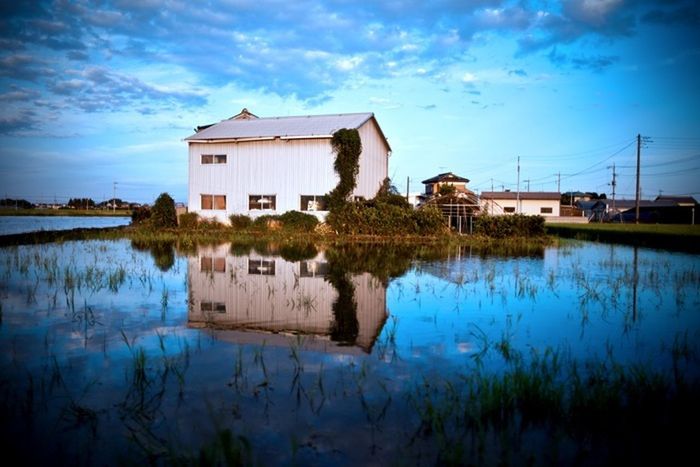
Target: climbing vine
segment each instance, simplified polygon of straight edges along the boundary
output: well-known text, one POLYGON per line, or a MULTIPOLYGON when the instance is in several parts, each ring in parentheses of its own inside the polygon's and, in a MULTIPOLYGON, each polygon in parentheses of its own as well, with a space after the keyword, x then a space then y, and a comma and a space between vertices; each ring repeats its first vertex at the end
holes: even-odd
POLYGON ((334 164, 334 169, 340 179, 337 186, 328 194, 329 208, 332 211, 345 205, 349 197, 356 186, 359 169, 359 159, 362 148, 359 132, 355 129, 340 129, 334 133, 331 142, 332 147, 336 157, 334 164))

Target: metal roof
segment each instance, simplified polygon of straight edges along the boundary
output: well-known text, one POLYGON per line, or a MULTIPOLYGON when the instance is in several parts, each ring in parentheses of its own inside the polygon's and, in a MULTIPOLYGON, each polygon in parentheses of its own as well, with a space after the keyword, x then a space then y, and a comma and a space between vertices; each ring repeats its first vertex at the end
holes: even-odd
MULTIPOLYGON (((560 200, 561 196, 559 192, 520 192, 518 197, 522 200, 560 200)), ((505 192, 481 192, 481 198, 496 199, 517 199, 518 195, 517 192, 509 191, 505 192)))
POLYGON ((348 114, 278 117, 243 119, 233 119, 225 120, 204 129, 186 138, 185 141, 206 141, 287 137, 295 138, 312 137, 330 137, 338 130, 344 128, 357 129, 374 117, 374 113, 354 113, 348 114))

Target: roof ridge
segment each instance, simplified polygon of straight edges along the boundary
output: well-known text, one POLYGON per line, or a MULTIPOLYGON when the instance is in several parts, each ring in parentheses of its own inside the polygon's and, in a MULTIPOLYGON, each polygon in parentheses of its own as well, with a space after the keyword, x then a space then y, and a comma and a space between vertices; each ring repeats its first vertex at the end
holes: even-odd
POLYGON ((374 115, 373 112, 353 112, 351 113, 339 113, 325 114, 303 115, 277 116, 267 117, 259 117, 258 120, 278 120, 282 119, 303 118, 310 118, 333 117, 351 116, 360 115, 374 115))

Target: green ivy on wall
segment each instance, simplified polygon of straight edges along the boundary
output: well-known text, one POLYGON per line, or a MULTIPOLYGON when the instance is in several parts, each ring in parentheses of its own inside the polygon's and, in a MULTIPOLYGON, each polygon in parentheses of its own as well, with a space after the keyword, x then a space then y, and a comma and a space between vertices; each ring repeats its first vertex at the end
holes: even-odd
POLYGON ((329 200, 329 210, 332 211, 345 205, 349 197, 356 186, 359 169, 359 158, 362 151, 362 145, 359 133, 356 129, 340 129, 333 134, 331 142, 332 147, 336 157, 334 164, 334 169, 340 179, 337 186, 328 194, 329 200))

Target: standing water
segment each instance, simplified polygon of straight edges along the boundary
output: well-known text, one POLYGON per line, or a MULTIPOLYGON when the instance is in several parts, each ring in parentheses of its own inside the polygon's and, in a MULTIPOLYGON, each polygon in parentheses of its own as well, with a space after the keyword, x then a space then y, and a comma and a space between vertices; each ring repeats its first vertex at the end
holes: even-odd
POLYGON ((661 452, 689 450, 690 441, 679 426, 697 416, 698 346, 700 334, 700 256, 613 245, 571 243, 517 255, 501 256, 464 249, 367 245, 333 247, 225 244, 178 250, 174 244, 119 241, 86 241, 0 249, 0 412, 4 448, 31 463, 199 462, 232 459, 240 463, 330 465, 472 463, 603 463, 649 459, 661 452))
POLYGON ((78 228, 99 228, 114 227, 128 225, 131 220, 129 217, 116 216, 117 217, 107 216, 0 216, 0 235, 4 235, 26 233, 39 231, 66 230, 78 228))

